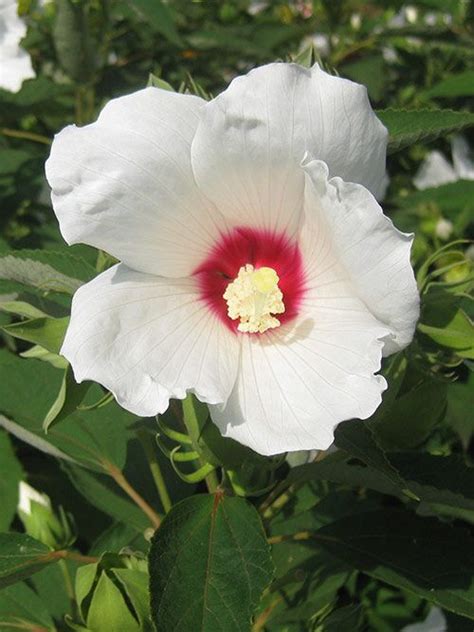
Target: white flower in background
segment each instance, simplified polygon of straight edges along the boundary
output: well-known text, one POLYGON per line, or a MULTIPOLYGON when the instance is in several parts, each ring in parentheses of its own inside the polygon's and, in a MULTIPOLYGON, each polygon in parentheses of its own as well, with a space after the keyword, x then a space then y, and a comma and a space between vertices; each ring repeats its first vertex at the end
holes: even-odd
POLYGON ((446 184, 457 181, 461 179, 474 180, 474 163, 471 157, 471 151, 467 142, 462 136, 454 136, 451 141, 452 163, 449 163, 442 153, 436 150, 428 153, 417 172, 413 180, 415 187, 421 190, 446 184))
POLYGON ((302 40, 300 48, 301 51, 306 50, 308 47, 312 46, 319 57, 323 58, 328 56, 330 51, 330 43, 329 36, 325 34, 320 34, 316 33, 313 35, 307 36, 302 40))
POLYGON ((453 231, 454 226, 453 226, 452 222, 444 218, 440 218, 437 222, 435 228, 435 232, 436 236, 443 240, 448 240, 451 235, 453 231))
POLYGON ((268 1, 260 0, 251 0, 251 1, 247 9, 248 13, 253 16, 257 15, 263 11, 269 6, 269 2, 268 1))
POLYGON ((441 609, 437 607, 432 607, 427 618, 422 622, 409 625, 402 628, 401 632, 447 632, 448 629, 446 619, 441 609))
POLYGON ((26 79, 35 77, 30 58, 27 52, 20 47, 20 42, 26 34, 26 25, 22 19, 17 15, 17 2, 14 0, 0 0, 0 88, 10 91, 16 92, 21 88, 22 82, 26 79))
POLYGON ((27 516, 31 515, 32 512, 31 507, 31 503, 34 502, 47 508, 51 507, 48 496, 39 492, 24 481, 19 482, 19 493, 18 510, 22 512, 27 516))
POLYGON ((212 102, 151 87, 108 103, 95 123, 79 129, 70 125, 55 138, 46 169, 62 233, 68 244, 84 242, 105 250, 122 261, 79 289, 73 300, 71 321, 61 352, 72 364, 77 381, 92 379, 109 388, 123 407, 142 417, 164 412, 171 398, 184 398, 189 391, 210 405, 211 415, 221 432, 265 455, 305 449, 326 449, 333 442, 333 429, 343 420, 369 417, 379 405, 387 382, 378 374, 382 357, 405 347, 411 340, 418 315, 418 293, 409 260, 412 236, 397 231, 374 199, 384 193, 387 131, 371 110, 365 87, 326 74, 316 65, 310 70, 297 65, 280 63, 262 67, 236 79, 212 102))

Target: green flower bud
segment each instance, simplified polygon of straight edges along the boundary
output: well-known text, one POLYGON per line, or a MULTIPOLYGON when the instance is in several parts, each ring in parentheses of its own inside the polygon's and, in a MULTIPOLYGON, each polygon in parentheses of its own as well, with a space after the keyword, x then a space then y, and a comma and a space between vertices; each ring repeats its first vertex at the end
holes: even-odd
POLYGON ((23 524, 26 533, 32 537, 55 549, 60 549, 68 547, 75 541, 75 531, 72 517, 64 511, 62 507, 59 507, 57 514, 52 508, 49 497, 45 494, 39 492, 22 480, 19 486, 19 492, 18 515, 23 524))

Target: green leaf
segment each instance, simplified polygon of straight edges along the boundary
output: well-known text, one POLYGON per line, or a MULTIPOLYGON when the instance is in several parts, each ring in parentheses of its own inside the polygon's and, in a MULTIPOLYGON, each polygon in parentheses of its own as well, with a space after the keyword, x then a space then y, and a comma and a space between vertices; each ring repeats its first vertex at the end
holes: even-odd
POLYGON ((156 76, 152 73, 150 73, 148 78, 147 87, 154 87, 162 89, 173 92, 175 92, 174 88, 167 82, 161 78, 156 76))
POLYGON ((354 420, 340 424, 337 428, 335 434, 335 440, 336 446, 344 450, 353 457, 357 458, 369 466, 377 470, 393 484, 403 489, 403 483, 398 473, 391 465, 386 457, 384 452, 377 443, 372 432, 364 421, 354 420))
POLYGON ((105 478, 68 463, 63 463, 62 466, 66 472, 74 486, 91 504, 120 522, 126 525, 133 527, 135 533, 143 533, 149 526, 149 521, 143 512, 126 497, 121 495, 113 488, 108 485, 108 480, 105 478))
POLYGON ((28 577, 44 568, 45 565, 57 561, 59 558, 56 553, 40 542, 24 534, 16 533, 0 533, 0 589, 28 577))
POLYGON ((15 281, 24 285, 32 286, 41 290, 72 294, 85 282, 92 279, 96 274, 95 269, 84 260, 68 253, 52 252, 44 250, 21 250, 2 252, 0 256, 0 279, 15 281))
POLYGON ((77 2, 70 0, 57 0, 56 7, 56 18, 53 31, 53 38, 59 62, 68 76, 76 82, 85 83, 93 78, 96 66, 97 48, 90 35, 85 3, 77 2))
POLYGON ((474 511, 474 468, 466 465, 458 455, 440 456, 416 452, 396 452, 387 454, 390 461, 407 483, 409 487, 419 498, 422 502, 437 506, 437 510, 448 515, 457 515, 450 510, 461 510, 474 511))
POLYGON ((314 48, 312 44, 303 49, 297 54, 292 57, 292 62, 300 65, 306 68, 311 68, 314 62, 314 48))
POLYGON ((23 582, 19 582, 12 585, 4 587, 0 592, 0 627, 1 631, 14 632, 18 630, 18 619, 28 623, 31 627, 25 629, 33 630, 54 629, 54 623, 47 606, 33 589, 23 582), (10 628, 8 622, 12 624, 10 628))
POLYGON ((76 382, 71 367, 66 367, 60 389, 56 399, 47 413, 43 422, 43 428, 46 434, 51 426, 58 423, 76 410, 91 386, 91 382, 83 382, 79 384, 76 382))
POLYGON ((134 609, 135 613, 139 620, 140 624, 140 630, 153 632, 150 616, 149 578, 147 574, 139 570, 127 568, 115 568, 112 573, 118 578, 134 609))
POLYGON ((389 138, 388 153, 393 153, 416 143, 433 141, 440 137, 450 133, 460 131, 474 124, 474 113, 446 110, 430 110, 426 109, 414 110, 402 110, 388 109, 386 110, 378 110, 376 113, 389 132, 389 138))
POLYGON ((389 409, 370 426, 383 446, 390 449, 403 449, 415 447, 423 442, 429 435, 434 427, 445 414, 447 397, 447 383, 427 378, 414 387, 398 397, 389 409))
POLYGON ((405 483, 397 484, 394 480, 393 475, 388 476, 379 470, 355 459, 350 455, 341 450, 327 456, 321 461, 310 463, 293 468, 290 472, 286 481, 288 485, 294 484, 298 485, 308 481, 329 481, 346 485, 351 487, 372 489, 384 494, 400 496, 405 483))
POLYGON ((22 150, 2 148, 0 151, 0 176, 16 173, 24 163, 31 159, 31 154, 22 150))
POLYGON ((474 372, 470 372, 466 382, 457 382, 453 383, 448 386, 448 403, 446 417, 447 423, 451 425, 460 438, 465 450, 467 450, 473 434, 474 434, 474 417, 471 413, 473 408, 474 378, 474 372))
POLYGON ((447 325, 440 327, 431 326, 423 323, 419 323, 418 328, 419 330, 440 345, 456 350, 457 354, 464 358, 474 359, 474 325, 463 310, 459 309, 447 325))
POLYGON ((41 318, 49 316, 45 312, 24 301, 0 301, 0 310, 9 313, 31 319, 41 318))
POLYGON ((123 630, 129 632, 138 632, 142 629, 139 623, 134 617, 128 608, 121 592, 105 572, 102 572, 100 577, 96 587, 95 587, 91 603, 89 608, 86 622, 88 627, 95 632, 111 632, 111 630, 123 630))
POLYGON ((59 354, 66 332, 69 322, 69 317, 59 318, 53 318, 48 317, 44 318, 36 318, 4 326, 2 330, 13 337, 39 345, 48 351, 55 354, 59 354))
POLYGON ((0 515, 0 531, 7 530, 15 514, 18 502, 18 496, 19 482, 24 478, 22 467, 15 454, 8 434, 0 430, 0 462, 1 466, 0 487, 1 510, 0 515))
MULTIPOLYGON (((63 376, 63 371, 56 369, 47 363, 33 360, 24 360, 0 348, 0 425, 20 439, 55 457, 75 462, 102 473, 109 462, 121 469, 125 464, 127 444, 130 436, 128 428, 136 418, 121 408, 114 402, 95 410, 77 410, 66 417, 59 425, 51 427, 47 435, 44 434, 42 423, 59 391, 63 376)), ((85 399, 85 404, 96 402, 103 394, 102 388, 92 385, 85 399)))
POLYGON ((459 181, 420 191, 417 191, 396 199, 397 205, 405 208, 410 207, 414 208, 420 205, 435 204, 445 213, 458 215, 461 209, 474 207, 474 181, 460 180, 459 181))
POLYGON ((144 20, 153 28, 160 33, 172 43, 181 46, 183 42, 176 28, 172 14, 168 6, 161 0, 154 0, 151 2, 148 0, 132 0, 130 3, 138 15, 144 20))
POLYGON ((342 630, 359 630, 362 622, 363 609, 359 603, 358 605, 351 605, 336 609, 324 620, 321 626, 321 632, 339 632, 342 630))
POLYGON ((357 569, 381 581, 412 592, 446 609, 470 618, 474 618, 474 541, 467 531, 441 523, 436 519, 419 518, 407 511, 385 510, 369 512, 336 521, 318 530, 315 535, 317 542, 332 554, 357 569))
POLYGON ((449 76, 422 94, 423 97, 434 98, 452 98, 474 96, 474 70, 467 70, 465 72, 449 76))
POLYGON ((152 619, 158 629, 163 630, 212 632, 218 628, 227 632, 248 630, 254 612, 260 600, 263 591, 272 579, 273 567, 269 549, 257 511, 243 499, 235 497, 230 498, 217 494, 213 496, 198 495, 184 500, 173 507, 153 537, 149 558, 152 619))
POLYGON ((387 74, 385 71, 385 63, 382 55, 372 55, 351 63, 343 65, 340 69, 342 75, 347 77, 358 83, 366 85, 370 98, 379 102, 384 95, 384 91, 387 83, 387 74))

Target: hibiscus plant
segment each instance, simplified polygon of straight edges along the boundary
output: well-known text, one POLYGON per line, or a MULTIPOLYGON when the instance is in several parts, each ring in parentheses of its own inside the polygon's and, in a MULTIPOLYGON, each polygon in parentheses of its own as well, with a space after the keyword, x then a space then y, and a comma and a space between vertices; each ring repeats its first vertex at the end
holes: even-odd
POLYGON ((471 155, 474 93, 473 2, 425 0, 407 6, 397 0, 234 1, 134 0, 0 0, 0 435, 0 630, 115 632, 165 631, 242 632, 472 630, 474 625, 473 306, 474 161, 471 155))

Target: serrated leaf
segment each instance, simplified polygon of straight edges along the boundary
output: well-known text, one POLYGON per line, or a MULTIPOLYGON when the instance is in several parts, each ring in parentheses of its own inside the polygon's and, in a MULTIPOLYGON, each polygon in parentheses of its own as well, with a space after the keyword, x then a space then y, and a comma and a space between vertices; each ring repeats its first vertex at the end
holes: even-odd
POLYGON ((270 552, 259 517, 255 509, 244 499, 217 494, 193 496, 175 505, 167 515, 153 538, 149 557, 151 604, 152 619, 158 629, 163 630, 211 632, 217 629, 223 629, 227 632, 249 630, 252 617, 263 591, 273 578, 273 567, 270 552))
POLYGON ((44 568, 44 566, 60 559, 56 553, 40 542, 24 534, 16 533, 0 533, 0 589, 28 577, 44 568))
POLYGON ((361 571, 379 580, 414 593, 446 609, 467 617, 474 619, 474 540, 465 529, 457 528, 434 519, 420 518, 407 511, 385 509, 353 516, 350 520, 342 519, 325 526, 315 533, 316 542, 330 553, 361 571))
POLYGON ((388 154, 393 153, 416 143, 429 142, 453 132, 458 132, 474 124, 474 113, 446 110, 431 110, 427 109, 413 110, 402 110, 388 109, 376 111, 377 115, 389 131, 388 154))
POLYGON ((0 256, 0 279, 10 280, 45 291, 51 291, 69 294, 73 294, 84 282, 93 278, 96 274, 95 269, 82 259, 65 253, 51 252, 44 250, 21 250, 3 252, 0 256))

